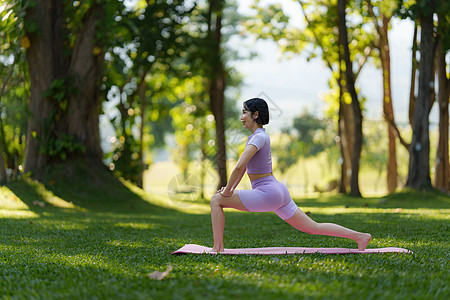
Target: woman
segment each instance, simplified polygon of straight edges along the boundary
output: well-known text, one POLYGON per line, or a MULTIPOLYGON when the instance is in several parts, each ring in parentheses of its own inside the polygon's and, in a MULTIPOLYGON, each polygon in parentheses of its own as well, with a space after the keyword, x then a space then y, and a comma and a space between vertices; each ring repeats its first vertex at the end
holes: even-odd
POLYGON ((252 133, 248 138, 246 147, 230 176, 227 186, 220 189, 211 199, 211 214, 214 242, 212 252, 224 252, 223 235, 225 220, 223 208, 232 208, 244 211, 262 212, 273 211, 281 218, 298 230, 311 234, 317 234, 348 238, 354 240, 358 245, 358 250, 364 251, 371 238, 371 234, 358 232, 330 223, 317 223, 308 217, 293 201, 286 187, 275 179, 272 172, 272 166, 270 144, 270 140, 263 127, 269 123, 269 112, 267 103, 262 99, 254 98, 244 102, 241 120, 245 129, 250 129, 252 133), (246 171, 251 181, 252 190, 235 190, 246 171))

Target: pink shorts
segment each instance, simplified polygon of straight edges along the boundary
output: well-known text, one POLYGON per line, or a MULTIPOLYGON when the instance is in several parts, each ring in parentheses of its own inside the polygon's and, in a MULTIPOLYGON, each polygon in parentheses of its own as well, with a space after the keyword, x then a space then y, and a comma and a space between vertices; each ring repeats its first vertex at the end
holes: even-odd
POLYGON ((276 180, 274 176, 267 176, 253 181, 251 182, 252 186, 252 190, 237 190, 241 201, 248 210, 252 212, 263 212, 274 211, 278 216, 284 220, 291 218, 298 208, 292 199, 286 186, 276 180))

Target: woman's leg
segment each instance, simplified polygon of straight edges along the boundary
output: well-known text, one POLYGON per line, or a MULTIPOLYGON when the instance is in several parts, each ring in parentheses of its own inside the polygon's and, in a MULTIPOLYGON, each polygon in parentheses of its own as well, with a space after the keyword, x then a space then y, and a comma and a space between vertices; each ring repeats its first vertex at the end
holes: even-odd
POLYGON ((358 245, 358 250, 364 251, 371 238, 371 234, 358 232, 333 223, 318 223, 314 221, 305 214, 301 209, 297 209, 294 215, 290 218, 285 220, 288 224, 301 231, 311 234, 317 234, 324 235, 347 238, 354 240, 358 245))
POLYGON ((214 245, 211 251, 218 252, 224 252, 223 235, 225 222, 225 218, 223 208, 234 208, 243 211, 247 211, 249 210, 245 207, 240 199, 237 191, 234 191, 230 197, 223 197, 221 194, 217 193, 212 197, 210 205, 211 207, 211 217, 213 233, 214 241, 214 245))

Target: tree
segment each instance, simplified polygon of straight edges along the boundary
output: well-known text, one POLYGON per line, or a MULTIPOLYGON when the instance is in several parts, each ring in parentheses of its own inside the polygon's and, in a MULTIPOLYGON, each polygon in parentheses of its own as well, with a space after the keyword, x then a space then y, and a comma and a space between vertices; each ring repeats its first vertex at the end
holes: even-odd
POLYGON ((329 144, 324 140, 319 138, 324 136, 323 133, 326 129, 327 125, 325 120, 320 119, 306 110, 296 118, 295 117, 291 128, 290 127, 282 129, 283 134, 290 137, 286 145, 281 146, 276 150, 278 159, 277 158, 277 163, 280 169, 281 173, 283 173, 291 166, 297 163, 298 159, 302 157, 312 157, 323 151, 329 144))
POLYGON ((387 171, 387 189, 389 194, 395 191, 397 187, 397 179, 398 175, 397 171, 396 146, 395 136, 397 131, 396 128, 394 115, 391 82, 391 64, 389 40, 388 36, 389 24, 395 8, 396 7, 395 2, 389 1, 379 1, 378 6, 379 15, 377 17, 374 11, 372 0, 367 0, 370 15, 372 16, 378 36, 378 38, 375 42, 376 46, 379 50, 382 68, 383 98, 383 111, 384 117, 389 126, 388 128, 389 145, 387 171))
POLYGON ((184 94, 183 101, 180 105, 174 106, 170 111, 172 118, 172 123, 175 129, 176 146, 172 151, 174 159, 181 169, 184 181, 194 181, 194 184, 199 185, 200 190, 199 197, 204 198, 204 185, 206 173, 206 165, 207 161, 213 161, 216 153, 215 145, 213 139, 215 130, 214 127, 214 118, 209 109, 206 92, 202 76, 198 75, 185 80, 184 81, 185 86, 182 90, 184 94), (192 165, 194 159, 197 161, 192 165), (190 167, 197 170, 189 169, 190 167))
POLYGON ((412 49, 411 62, 411 74, 410 85, 409 108, 409 121, 411 128, 413 125, 414 108, 416 99, 415 93, 416 77, 418 63, 417 58, 417 48, 418 42, 417 40, 418 28, 416 20, 414 23, 414 30, 411 51, 412 49))
MULTIPOLYGON (((282 174, 286 172, 290 167, 298 162, 302 158, 316 157, 320 153, 332 147, 333 140, 328 136, 326 134, 328 127, 327 120, 323 120, 305 110, 303 113, 294 119, 292 127, 284 128, 282 131, 282 138, 280 144, 274 147, 274 152, 277 158, 277 166, 282 174)), ((305 191, 308 187, 308 171, 304 164, 303 166, 305 185, 305 191)))
MULTIPOLYGON (((183 80, 186 76, 188 67, 183 59, 192 38, 186 28, 191 15, 196 8, 195 3, 188 5, 182 0, 169 2, 160 0, 150 3, 143 1, 138 2, 135 7, 128 7, 117 19, 115 41, 106 52, 107 71, 105 75, 105 95, 112 94, 111 102, 117 102, 116 107, 119 115, 112 118, 112 123, 116 130, 116 134, 119 138, 115 140, 113 152, 108 158, 112 158, 111 166, 116 174, 133 182, 143 188, 143 173, 147 168, 150 158, 143 158, 150 152, 145 150, 150 144, 146 142, 146 136, 152 135, 152 115, 157 114, 163 119, 169 116, 170 108, 162 104, 168 102, 173 106, 181 102, 174 93, 169 90, 181 85, 183 80)), ((168 126, 159 128, 162 135, 171 130, 168 126)))
POLYGON ((215 119, 216 129, 217 153, 216 157, 219 177, 218 187, 226 186, 227 180, 227 165, 225 130, 225 116, 224 111, 226 80, 226 75, 221 53, 222 49, 221 43, 222 37, 221 28, 222 30, 222 18, 224 6, 224 0, 209 0, 208 23, 208 42, 210 46, 209 67, 210 68, 209 73, 210 79, 207 81, 209 85, 209 91, 210 109, 213 114, 215 119))
POLYGON ((362 148, 363 141, 362 128, 362 123, 363 119, 361 110, 354 83, 354 77, 348 44, 347 28, 345 14, 346 0, 338 0, 339 30, 339 40, 343 50, 344 62, 345 60, 346 87, 350 94, 352 99, 352 106, 354 118, 355 131, 353 151, 351 159, 352 166, 351 171, 350 195, 361 197, 361 194, 359 188, 359 167, 362 148))
POLYGON ((435 188, 443 192, 449 192, 450 190, 449 142, 449 106, 450 80, 447 75, 446 71, 447 67, 445 59, 445 54, 450 48, 450 42, 447 40, 450 33, 450 27, 448 22, 450 17, 449 11, 450 7, 448 5, 446 13, 441 11, 438 14, 438 39, 436 55, 436 69, 439 86, 438 100, 439 110, 439 138, 436 156, 435 171, 435 179, 434 184, 435 188))
MULTIPOLYGON (((329 94, 326 98, 328 102, 337 104, 337 118, 338 137, 337 139, 341 155, 340 163, 341 167, 341 177, 339 181, 339 193, 346 193, 350 186, 352 173, 352 162, 351 158, 353 154, 355 131, 355 127, 354 116, 351 104, 351 98, 347 91, 343 74, 343 58, 340 43, 338 37, 330 39, 329 36, 335 36, 338 31, 339 21, 336 8, 332 3, 327 1, 315 6, 299 0, 299 3, 308 24, 308 29, 311 31, 314 38, 314 44, 319 46, 322 51, 322 58, 326 63, 333 75, 330 81, 330 90, 329 94), (308 15, 308 11, 311 7, 315 7, 315 12, 308 15), (338 89, 338 93, 335 93, 334 89, 338 89), (322 11, 326 11, 325 15, 322 11)), ((359 68, 355 76, 355 81, 371 52, 371 48, 363 42, 362 44, 363 54, 359 59, 353 59, 358 61, 359 68)), ((361 32, 357 27, 355 33, 361 32)), ((354 54, 358 51, 353 51, 354 54)), ((329 105, 332 107, 336 105, 329 105)), ((364 38, 359 40, 365 40, 364 38)))
MULTIPOLYGON (((340 21, 336 6, 332 2, 324 1, 315 7, 315 14, 308 14, 308 10, 315 5, 307 5, 305 1, 298 1, 302 9, 308 24, 308 29, 311 30, 314 38, 314 43, 320 47, 323 53, 322 57, 328 66, 333 75, 330 81, 330 97, 327 97, 329 102, 337 103, 337 112, 338 142, 341 152, 341 178, 339 182, 339 192, 343 193, 347 193, 349 187, 351 194, 352 186, 352 178, 355 174, 353 170, 353 160, 358 126, 355 117, 353 101, 348 89, 344 74, 346 67, 340 39, 336 34, 339 30, 340 21), (333 89, 337 89, 338 93, 334 93, 333 89), (330 39, 330 36, 335 37, 330 39)), ((372 51, 372 34, 361 29, 361 24, 348 23, 353 26, 352 29, 347 31, 351 34, 350 40, 357 42, 355 47, 352 42, 351 61, 358 62, 357 70, 354 74, 354 82, 356 80, 372 51)), ((353 73, 353 64, 351 71, 353 73)))
POLYGON ((433 76, 434 53, 433 32, 434 28, 433 19, 433 15, 435 8, 435 0, 423 1, 419 2, 418 17, 419 23, 421 27, 420 50, 419 75, 419 89, 414 109, 413 126, 413 133, 410 151, 410 159, 408 175, 406 186, 416 189, 424 189, 431 188, 431 183, 429 161, 430 142, 429 141, 429 114, 431 103, 432 86, 429 86, 433 76))
POLYGON ((31 42, 26 54, 30 76, 30 111, 32 115, 29 123, 25 163, 25 171, 35 171, 50 163, 78 156, 88 158, 97 163, 101 163, 102 153, 100 146, 99 117, 101 106, 100 84, 103 76, 102 65, 105 45, 114 29, 114 13, 120 10, 121 2, 91 1, 81 2, 44 0, 35 2, 26 12, 25 23, 26 38, 31 42))

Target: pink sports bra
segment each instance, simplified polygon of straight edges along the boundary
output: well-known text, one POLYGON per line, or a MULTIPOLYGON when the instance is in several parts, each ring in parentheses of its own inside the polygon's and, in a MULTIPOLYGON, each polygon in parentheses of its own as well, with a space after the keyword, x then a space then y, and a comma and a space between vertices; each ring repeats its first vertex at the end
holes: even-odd
POLYGON ((271 156, 270 139, 266 132, 264 128, 258 128, 253 134, 248 137, 246 146, 250 144, 256 146, 258 150, 254 156, 250 160, 247 164, 246 168, 248 174, 263 174, 272 172, 272 163, 271 156))

